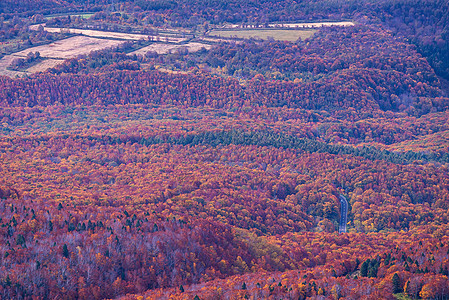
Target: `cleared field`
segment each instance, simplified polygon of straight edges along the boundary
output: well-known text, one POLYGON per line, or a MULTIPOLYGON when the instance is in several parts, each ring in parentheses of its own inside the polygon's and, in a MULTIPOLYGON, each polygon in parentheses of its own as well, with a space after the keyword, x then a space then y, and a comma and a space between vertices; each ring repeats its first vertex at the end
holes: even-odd
POLYGON ((125 41, 101 39, 83 36, 76 36, 66 39, 57 41, 53 43, 34 47, 8 55, 0 59, 0 75, 8 76, 12 78, 19 77, 32 73, 41 72, 60 64, 63 60, 73 58, 83 54, 87 54, 91 52, 117 46, 125 41), (29 52, 40 52, 41 57, 46 58, 45 60, 31 67, 24 72, 18 71, 12 71, 7 69, 15 58, 25 58, 29 52))
MULTIPOLYGON (((217 43, 224 42, 228 42, 231 40, 228 38, 221 38, 209 36, 210 37, 201 37, 197 39, 199 40, 208 43, 217 43)), ((240 43, 240 41, 233 41, 236 43, 240 43)))
POLYGON ((183 71, 177 71, 164 68, 160 67, 156 67, 156 68, 158 71, 167 73, 172 74, 189 74, 189 72, 183 71))
POLYGON ((185 48, 190 52, 196 52, 202 49, 202 48, 209 49, 211 48, 211 45, 199 43, 197 42, 192 42, 182 45, 165 44, 159 43, 155 43, 130 53, 131 54, 138 54, 145 55, 148 51, 153 51, 159 54, 166 54, 170 52, 174 52, 178 49, 185 48))
POLYGON ((293 30, 271 29, 247 29, 245 30, 214 30, 209 33, 209 36, 213 36, 227 38, 245 38, 243 39, 252 38, 257 38, 266 40, 270 37, 276 40, 291 41, 295 41, 300 38, 303 40, 308 38, 312 36, 315 32, 315 30, 293 30))
POLYGON ((43 72, 60 64, 64 61, 60 59, 47 59, 31 67, 26 70, 27 72, 32 73, 43 72))
POLYGON ((59 17, 59 18, 64 17, 69 17, 67 16, 76 17, 80 17, 84 19, 87 19, 94 15, 94 13, 84 13, 78 14, 80 13, 76 13, 72 14, 60 14, 48 16, 45 17, 48 19, 53 19, 59 17))
MULTIPOLYGON (((91 37, 111 38, 115 39, 126 40, 148 40, 149 37, 156 41, 176 43, 179 43, 187 39, 180 37, 175 37, 167 35, 149 35, 139 34, 125 33, 104 31, 84 29, 63 28, 59 28, 47 27, 44 26, 44 30, 48 32, 60 32, 62 31, 75 34, 80 34, 91 37)), ((44 25, 40 24, 41 25, 31 25, 29 28, 32 30, 38 30, 39 26, 44 25)))
POLYGON ((95 51, 104 49, 116 46, 124 42, 123 41, 100 39, 90 37, 82 36, 77 36, 62 40, 46 45, 39 46, 30 48, 13 54, 13 56, 20 56, 24 57, 30 52, 40 52, 41 57, 50 58, 62 59, 66 59, 73 58, 79 55, 86 54, 90 53, 91 51, 95 51))

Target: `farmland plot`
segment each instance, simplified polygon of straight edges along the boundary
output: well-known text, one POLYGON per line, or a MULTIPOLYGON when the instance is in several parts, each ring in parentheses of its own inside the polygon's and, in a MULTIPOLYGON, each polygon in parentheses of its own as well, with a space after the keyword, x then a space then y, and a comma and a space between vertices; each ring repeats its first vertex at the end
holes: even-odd
POLYGON ((21 77, 27 74, 41 72, 60 64, 63 60, 77 57, 77 56, 104 49, 114 47, 124 43, 124 41, 101 39, 83 36, 76 36, 66 39, 57 41, 53 43, 29 48, 6 56, 0 59, 0 75, 8 76, 12 78, 17 77, 21 77), (41 57, 45 59, 25 71, 14 71, 8 69, 14 59, 21 58, 25 58, 29 52, 39 52, 41 57))
POLYGON ((175 52, 178 49, 185 48, 189 52, 196 52, 202 49, 202 48, 206 49, 210 49, 211 46, 207 44, 204 44, 196 42, 191 42, 184 45, 177 45, 169 44, 155 43, 148 46, 135 51, 130 54, 139 54, 144 55, 148 52, 153 51, 159 54, 166 54, 171 52, 175 52))
POLYGON ((265 40, 271 37, 276 40, 292 41, 293 42, 300 38, 303 40, 309 38, 314 34, 315 30, 309 30, 271 29, 238 29, 236 30, 214 30, 209 33, 209 37, 235 38, 242 38, 246 39, 251 38, 256 38, 265 40))
MULTIPOLYGON (((104 38, 109 38, 123 40, 146 40, 150 39, 156 41, 175 43, 185 42, 186 38, 169 35, 151 35, 128 33, 115 32, 84 29, 63 28, 45 27, 44 25, 44 30, 48 32, 60 32, 62 31, 75 34, 80 34, 91 37, 104 38)), ((34 25, 30 26, 30 30, 38 30, 40 25, 34 25)))
POLYGON ((87 54, 92 51, 96 51, 117 46, 123 43, 123 41, 100 39, 90 37, 82 36, 76 36, 66 39, 62 40, 46 45, 39 46, 30 48, 13 54, 13 56, 18 56, 25 57, 30 52, 40 52, 41 57, 49 58, 64 59, 69 59, 83 54, 87 54))

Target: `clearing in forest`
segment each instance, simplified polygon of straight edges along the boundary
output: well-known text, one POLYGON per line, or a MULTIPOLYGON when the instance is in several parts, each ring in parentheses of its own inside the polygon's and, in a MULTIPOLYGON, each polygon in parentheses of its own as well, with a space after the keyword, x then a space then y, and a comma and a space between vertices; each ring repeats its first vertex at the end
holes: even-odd
POLYGON ((33 47, 8 55, 7 55, 0 59, 0 75, 8 76, 12 78, 17 77, 21 77, 27 74, 45 71, 50 68, 54 67, 62 62, 66 59, 74 58, 80 55, 88 54, 92 51, 96 51, 117 46, 125 42, 124 41, 101 39, 83 36, 77 36, 57 41, 50 44, 33 47), (44 60, 32 66, 25 71, 15 71, 7 69, 15 59, 22 58, 26 58, 29 52, 39 52, 41 56, 44 60))
POLYGON ((39 25, 34 25, 30 26, 30 30, 39 30, 39 26, 43 26, 43 29, 48 32, 61 32, 61 31, 74 34, 80 34, 91 37, 116 39, 123 40, 149 40, 174 43, 178 43, 182 42, 186 40, 186 38, 175 36, 164 34, 166 35, 158 35, 127 33, 115 32, 109 31, 105 31, 86 29, 62 28, 46 27, 41 24, 39 25))
POLYGON ((67 16, 74 17, 79 17, 85 19, 89 19, 92 15, 93 17, 94 13, 68 13, 66 14, 57 14, 45 16, 46 19, 51 19, 65 17, 69 17, 67 16))
POLYGON ((185 44, 181 45, 165 44, 159 43, 155 43, 130 53, 131 54, 139 54, 144 55, 148 52, 152 51, 157 53, 160 54, 165 54, 176 51, 183 48, 190 52, 190 53, 199 51, 203 48, 206 49, 210 49, 211 45, 199 43, 197 42, 192 42, 185 44))
POLYGON ((265 40, 271 37, 275 40, 289 41, 293 42, 298 40, 300 38, 303 40, 309 38, 314 34, 316 30, 310 29, 310 30, 274 29, 242 29, 240 30, 212 30, 209 34, 210 37, 237 38, 245 38, 243 39, 252 38, 256 38, 265 40))
POLYGON ((90 37, 82 36, 77 36, 66 39, 57 41, 51 44, 34 47, 12 54, 13 56, 26 57, 29 52, 40 52, 40 56, 45 58, 68 59, 84 54, 88 54, 92 51, 96 51, 117 46, 123 43, 123 41, 100 39, 90 37))

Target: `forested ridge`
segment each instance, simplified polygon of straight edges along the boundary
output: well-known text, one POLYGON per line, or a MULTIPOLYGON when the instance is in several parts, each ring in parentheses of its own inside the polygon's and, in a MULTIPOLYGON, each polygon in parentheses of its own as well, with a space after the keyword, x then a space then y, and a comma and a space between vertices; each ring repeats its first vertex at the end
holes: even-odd
MULTIPOLYGON (((6 65, 0 76, 0 299, 439 299, 449 298, 449 176, 448 19, 448 0, 315 1, 171 0, 67 0, 9 1, 0 2, 0 67, 6 65), (78 28, 120 34, 111 39, 117 46, 68 58, 50 58, 47 50, 78 34, 52 28, 78 28), (222 37, 212 35, 212 31, 270 32, 266 38, 222 37), (288 24, 321 22, 348 21, 348 26, 286 28, 288 24), (348 200, 347 232, 338 234, 341 211, 340 196, 348 200), (45 72, 27 72, 20 78, 11 75, 43 64, 52 64, 45 72), (285 42, 283 35, 310 30, 309 37, 285 42), (146 38, 128 39, 125 34, 140 34, 146 38), (44 46, 42 53, 32 50, 34 46, 44 46)), ((99 38, 80 35, 91 44, 99 38)))

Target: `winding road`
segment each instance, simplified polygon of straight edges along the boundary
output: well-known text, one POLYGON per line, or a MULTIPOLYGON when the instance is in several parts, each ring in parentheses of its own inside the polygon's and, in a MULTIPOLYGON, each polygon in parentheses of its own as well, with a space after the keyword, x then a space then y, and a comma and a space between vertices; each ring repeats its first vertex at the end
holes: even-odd
POLYGON ((339 197, 341 205, 341 213, 339 227, 339 233, 346 233, 347 221, 348 203, 346 199, 343 195, 339 195, 339 197))

